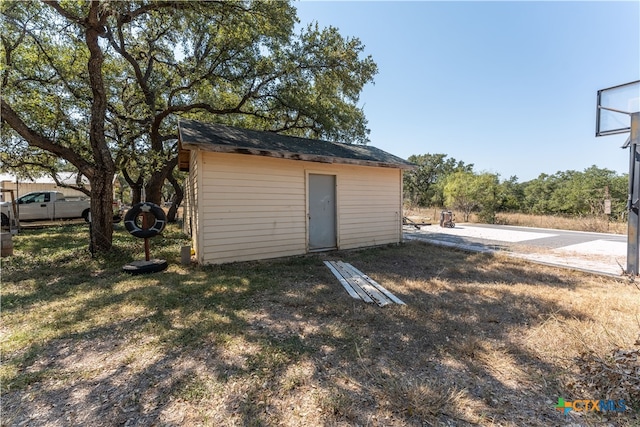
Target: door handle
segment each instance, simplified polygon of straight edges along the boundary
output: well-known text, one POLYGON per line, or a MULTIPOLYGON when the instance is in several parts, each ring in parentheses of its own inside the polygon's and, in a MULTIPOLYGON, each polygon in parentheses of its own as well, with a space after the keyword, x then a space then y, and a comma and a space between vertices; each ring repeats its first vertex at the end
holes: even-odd
POLYGON ((39 206, 43 207, 47 207, 47 205, 46 204, 42 204, 39 206))

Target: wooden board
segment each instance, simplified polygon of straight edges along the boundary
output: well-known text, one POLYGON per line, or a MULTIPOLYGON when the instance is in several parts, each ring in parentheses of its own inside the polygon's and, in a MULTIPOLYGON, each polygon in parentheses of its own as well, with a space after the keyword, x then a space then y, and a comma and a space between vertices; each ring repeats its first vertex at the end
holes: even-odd
POLYGON ((363 278, 357 273, 353 271, 352 266, 349 264, 340 261, 336 263, 341 266, 346 274, 350 276, 351 280, 357 284, 373 301, 381 307, 390 304, 391 302, 388 298, 377 289, 370 284, 363 278))
POLYGON ((392 301, 398 304, 403 305, 407 305, 403 301, 398 298, 385 288, 374 280, 354 267, 352 265, 351 268, 368 282, 375 287, 381 292, 388 298, 392 301))
POLYGON ((332 264, 332 262, 328 261, 324 261, 324 264, 329 268, 345 289, 349 294, 352 297, 356 299, 361 299, 357 292, 353 288, 342 276, 332 264))
POLYGON ((369 295, 365 292, 353 278, 351 274, 344 270, 344 268, 337 262, 332 262, 332 264, 339 273, 349 284, 360 297, 364 301, 368 303, 372 303, 373 301, 369 295))
POLYGON ((360 299, 368 303, 374 302, 378 305, 382 307, 392 303, 406 305, 403 301, 396 297, 382 286, 378 283, 354 267, 350 264, 339 261, 324 261, 324 264, 328 267, 351 296, 356 299, 360 299))

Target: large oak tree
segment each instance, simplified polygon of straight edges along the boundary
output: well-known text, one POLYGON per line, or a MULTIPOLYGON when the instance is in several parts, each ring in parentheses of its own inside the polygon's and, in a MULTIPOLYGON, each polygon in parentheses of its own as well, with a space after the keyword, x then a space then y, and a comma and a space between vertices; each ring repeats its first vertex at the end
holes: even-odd
POLYGON ((350 142, 367 142, 366 117, 356 103, 363 86, 371 81, 377 70, 372 58, 363 56, 363 46, 357 38, 343 38, 335 28, 320 29, 312 24, 295 34, 296 10, 286 1, 187 2, 177 1, 99 1, 83 2, 50 0, 41 2, 3 2, 1 7, 4 20, 1 114, 4 139, 11 140, 9 156, 34 159, 46 152, 72 165, 91 181, 93 246, 104 252, 111 247, 112 180, 117 170, 124 169, 131 182, 146 188, 147 200, 160 203, 162 185, 176 167, 177 120, 181 116, 303 136, 350 142))

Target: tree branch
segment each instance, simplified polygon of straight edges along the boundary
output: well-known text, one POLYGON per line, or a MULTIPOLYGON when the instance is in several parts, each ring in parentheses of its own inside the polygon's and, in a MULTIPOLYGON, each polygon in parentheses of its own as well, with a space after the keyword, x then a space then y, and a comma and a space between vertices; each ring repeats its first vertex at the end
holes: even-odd
POLYGON ((71 21, 77 24, 82 27, 85 27, 85 20, 78 16, 74 15, 60 5, 60 3, 56 0, 42 0, 44 4, 46 4, 52 8, 58 13, 62 16, 71 21))
POLYGON ((57 144, 50 139, 30 129, 27 125, 18 115, 6 102, 3 97, 0 100, 0 120, 8 125, 17 133, 31 145, 52 153, 57 156, 65 159, 71 163, 84 175, 91 179, 95 173, 95 167, 88 162, 73 150, 67 147, 57 144))

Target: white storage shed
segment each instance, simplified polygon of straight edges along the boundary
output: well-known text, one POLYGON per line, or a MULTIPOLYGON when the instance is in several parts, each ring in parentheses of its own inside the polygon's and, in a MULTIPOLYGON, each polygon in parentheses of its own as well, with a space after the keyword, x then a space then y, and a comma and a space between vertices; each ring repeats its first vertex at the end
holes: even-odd
POLYGON ((354 145, 286 136, 182 119, 179 125, 179 169, 189 172, 186 188, 184 223, 186 231, 191 235, 197 261, 202 264, 215 264, 290 256, 316 251, 348 249, 402 242, 402 172, 413 167, 411 163, 371 146, 354 145))

